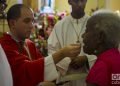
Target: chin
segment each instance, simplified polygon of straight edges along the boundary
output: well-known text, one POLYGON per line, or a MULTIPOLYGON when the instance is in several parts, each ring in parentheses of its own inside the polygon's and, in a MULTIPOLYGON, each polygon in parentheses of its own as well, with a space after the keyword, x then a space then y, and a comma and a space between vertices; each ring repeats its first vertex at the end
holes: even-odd
POLYGON ((93 52, 90 52, 93 50, 89 50, 91 49, 86 46, 83 46, 83 49, 84 53, 88 54, 89 55, 93 55, 93 52))

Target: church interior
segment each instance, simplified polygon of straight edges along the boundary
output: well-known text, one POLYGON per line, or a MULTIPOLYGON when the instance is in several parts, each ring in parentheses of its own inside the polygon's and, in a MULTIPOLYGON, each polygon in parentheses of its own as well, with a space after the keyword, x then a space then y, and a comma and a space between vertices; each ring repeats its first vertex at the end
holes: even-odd
MULTIPOLYGON (((66 17, 72 15, 73 9, 72 4, 73 6, 72 1, 78 2, 76 4, 79 2, 84 3, 84 1, 86 1, 87 2, 85 7, 84 10, 84 14, 86 14, 90 17, 97 11, 102 10, 106 10, 111 11, 118 15, 120 18, 120 0, 4 0, 0 0, 0 45, 1 43, 0 48, 3 48, 3 50, 0 49, 0 53, 0 57, 4 55, 1 54, 4 52, 4 47, 3 47, 2 46, 1 37, 3 37, 4 33, 6 33, 10 32, 9 25, 15 22, 8 23, 7 13, 11 7, 12 6, 16 4, 23 4, 31 9, 32 9, 34 16, 34 22, 33 27, 31 30, 31 32, 29 38, 35 45, 35 46, 39 53, 41 53, 43 57, 45 57, 49 56, 49 48, 54 51, 55 49, 57 52, 57 49, 60 50, 60 46, 62 48, 67 45, 71 43, 76 43, 74 42, 80 43, 82 39, 79 39, 83 37, 81 36, 82 30, 76 30, 76 27, 84 27, 84 22, 87 23, 83 19, 83 23, 79 25, 81 25, 82 26, 76 25, 79 24, 80 19, 72 19, 71 22, 77 22, 78 23, 72 25, 72 23, 69 26, 68 24, 69 27, 73 27, 74 30, 70 32, 70 30, 60 27, 65 30, 63 31, 67 31, 72 35, 74 32, 75 34, 75 38, 69 35, 69 38, 67 38, 68 33, 67 35, 59 35, 61 34, 62 31, 57 29, 58 22, 59 22, 66 19, 66 17), (61 45, 57 44, 56 39, 60 44, 61 45), (73 42, 71 41, 76 40, 73 42), (65 38, 64 38, 65 36, 67 37, 65 38), (63 40, 61 39, 62 37, 63 39, 63 40), (65 41, 66 43, 66 44, 64 43, 65 41), (58 33, 56 32, 59 31, 58 33), (53 33, 52 35, 50 34, 53 33), (56 34, 57 36, 54 35, 56 34), (56 46, 55 44, 56 41, 56 46)), ((47 85, 47 81, 42 83, 44 84, 42 85, 34 85, 35 82, 30 85, 21 83, 21 85, 17 85, 17 81, 16 83, 14 83, 14 79, 15 77, 11 68, 11 64, 9 62, 12 60, 8 60, 7 64, 4 64, 10 66, 10 70, 9 68, 4 71, 9 71, 10 75, 12 73, 13 76, 9 75, 8 75, 1 77, 1 76, 5 74, 2 73, 8 73, 6 72, 0 71, 1 75, 0 73, 0 86, 104 86, 102 85, 82 85, 84 84, 74 85, 69 83, 65 85, 62 84, 67 83, 67 80, 65 79, 74 79, 71 77, 76 77, 75 80, 80 79, 77 77, 84 77, 87 75, 83 75, 86 73, 82 73, 82 76, 78 74, 71 76, 67 76, 63 78, 63 82, 55 84, 51 83, 47 85), (4 81, 5 78, 9 79, 8 82, 6 80, 4 81), (11 81, 9 80, 12 79, 11 81)), ((5 63, 4 62, 3 60, 3 64, 0 60, 0 70, 4 69, 5 65, 4 67, 1 66, 5 63)), ((120 74, 117 75, 119 75, 118 77, 116 76, 113 77, 114 79, 119 78, 120 81, 120 74)), ((65 23, 64 21, 64 26, 67 28, 67 19, 65 23)), ((28 54, 34 53, 29 51, 27 48, 26 50, 28 54)), ((88 64, 86 64, 87 68, 90 64, 88 59, 88 64)), ((108 86, 120 86, 118 85, 105 85, 108 86)), ((61 63, 63 67, 63 68, 67 66, 63 64, 61 63)), ((65 63, 69 62, 69 58, 65 63)), ((21 70, 20 69, 18 70, 14 70, 14 72, 17 71, 21 70)), ((90 60, 92 65, 93 65, 92 60, 90 60)), ((6 40, 6 42, 9 46, 9 42, 8 40, 8 44, 6 40)), ((29 73, 28 76, 30 78, 33 76, 29 76, 29 73)), ((33 55, 27 55, 31 57, 33 55)), ((31 67, 33 67, 32 64, 31 62, 31 67)), ((36 67, 32 69, 37 69, 36 67)), ((56 82, 55 80, 51 82, 56 82)), ((5 52, 5 54, 9 54, 7 53, 5 52)), ((77 5, 74 6, 76 6, 77 9, 77 5)), ((55 55, 58 56, 58 54, 55 55)), ((81 62, 82 64, 81 60, 79 63, 81 62)), ((77 67, 76 65, 75 69, 77 67)), ((32 79, 31 79, 31 80, 35 81, 32 79)), ((119 85, 120 83, 120 82, 118 83, 119 85)), ((14 69, 13 65, 12 66, 14 69)), ((28 69, 24 70, 25 71, 28 69)), ((30 73, 32 72, 27 72, 30 73)), ((64 76, 64 71, 63 74, 64 76)), ((0 59, 1 61, 1 57, 0 59)))

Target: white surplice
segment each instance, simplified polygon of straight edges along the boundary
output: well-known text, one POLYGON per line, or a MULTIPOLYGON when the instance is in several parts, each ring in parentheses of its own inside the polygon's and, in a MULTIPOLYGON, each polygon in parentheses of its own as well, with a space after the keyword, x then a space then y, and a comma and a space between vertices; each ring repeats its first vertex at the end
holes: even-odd
MULTIPOLYGON (((76 44, 77 39, 78 40, 77 38, 79 38, 80 43, 83 44, 82 39, 82 37, 81 37, 84 32, 85 32, 87 20, 90 18, 88 17, 90 16, 86 15, 79 19, 75 19, 70 15, 68 16, 67 16, 56 24, 48 40, 48 54, 51 54, 64 47, 65 46, 69 45, 70 44, 76 44)), ((68 74, 69 73, 77 73, 79 74, 84 71, 86 74, 87 72, 86 67, 80 68, 80 70, 74 70, 70 68, 69 67, 70 62, 71 62, 70 58, 67 57, 65 58, 57 64, 58 69, 60 73, 60 77, 61 77, 68 74)), ((86 86, 85 83, 85 76, 83 80, 83 78, 79 80, 73 81, 72 80, 68 86, 86 86)), ((90 67, 94 64, 94 62, 96 59, 96 57, 92 55, 87 55, 90 67)), ((81 56, 86 55, 83 51, 83 49, 81 49, 80 57, 81 56)), ((66 84, 65 86, 67 86, 66 84)))
POLYGON ((11 69, 6 56, 0 44, 0 86, 13 86, 13 81, 12 76, 11 69))

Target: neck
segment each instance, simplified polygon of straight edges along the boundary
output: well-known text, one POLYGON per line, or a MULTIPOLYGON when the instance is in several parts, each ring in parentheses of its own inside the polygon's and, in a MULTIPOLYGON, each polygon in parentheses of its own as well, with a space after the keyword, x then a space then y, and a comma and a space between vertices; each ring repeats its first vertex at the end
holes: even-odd
POLYGON ((10 34, 14 40, 18 41, 18 42, 22 41, 23 43, 25 40, 24 38, 24 40, 19 38, 14 32, 10 32, 10 34))
POLYGON ((101 47, 97 50, 99 51, 95 54, 98 56, 107 50, 111 49, 112 47, 111 48, 101 47))
POLYGON ((85 14, 86 13, 82 13, 76 14, 78 13, 71 12, 72 17, 76 19, 78 19, 82 18, 85 14))

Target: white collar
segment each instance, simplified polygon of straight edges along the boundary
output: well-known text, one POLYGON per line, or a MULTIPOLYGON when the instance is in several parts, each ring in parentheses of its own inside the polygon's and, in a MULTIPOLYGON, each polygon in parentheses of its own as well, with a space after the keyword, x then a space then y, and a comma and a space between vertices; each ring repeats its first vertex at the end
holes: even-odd
POLYGON ((17 40, 19 39, 15 37, 11 32, 7 32, 7 34, 9 34, 13 40, 14 40, 18 43, 19 42, 25 42, 23 41, 17 40))
POLYGON ((82 18, 78 19, 73 18, 71 14, 70 17, 71 22, 76 23, 78 22, 79 23, 83 22, 86 17, 86 16, 85 14, 82 18))

